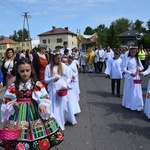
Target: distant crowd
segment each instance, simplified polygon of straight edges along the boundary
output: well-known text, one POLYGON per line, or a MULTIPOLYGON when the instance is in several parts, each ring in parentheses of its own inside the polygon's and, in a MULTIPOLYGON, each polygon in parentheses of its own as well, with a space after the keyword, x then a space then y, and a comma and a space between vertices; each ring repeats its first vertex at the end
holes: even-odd
POLYGON ((1 107, 2 121, 8 119, 7 128, 12 128, 16 123, 22 130, 22 131, 18 141, 7 142, 12 146, 16 147, 21 143, 23 147, 28 146, 32 150, 34 146, 42 149, 40 144, 44 139, 47 144, 47 150, 63 141, 63 131, 67 122, 71 123, 73 125, 77 125, 76 117, 81 111, 79 103, 80 97, 79 76, 79 72, 84 73, 104 73, 106 78, 111 79, 111 94, 122 98, 122 105, 126 108, 136 111, 142 111, 144 107, 144 112, 150 120, 150 82, 148 85, 145 106, 143 100, 141 83, 142 83, 141 77, 150 74, 150 68, 149 64, 150 58, 150 51, 145 50, 141 44, 140 48, 133 46, 117 49, 113 49, 109 46, 105 49, 100 45, 94 48, 91 47, 85 50, 84 48, 69 48, 67 41, 64 40, 63 47, 56 47, 56 49, 52 51, 46 51, 46 45, 42 43, 38 45, 37 51, 23 50, 16 54, 12 48, 8 48, 6 51, 5 57, 2 61, 2 66, 0 72, 0 87, 6 86, 6 91, 3 99, 3 103, 1 107), (121 81, 124 76, 125 81, 124 83, 123 98, 120 92, 121 81), (8 109, 10 114, 6 116, 8 109), (13 106, 10 111, 10 106, 13 106))

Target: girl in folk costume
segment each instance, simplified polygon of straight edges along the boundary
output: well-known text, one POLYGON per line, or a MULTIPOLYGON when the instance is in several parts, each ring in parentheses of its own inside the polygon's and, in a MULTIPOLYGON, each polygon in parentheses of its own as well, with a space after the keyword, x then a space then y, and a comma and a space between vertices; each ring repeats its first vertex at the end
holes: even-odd
POLYGON ((75 105, 74 108, 74 114, 77 114, 81 112, 80 108, 79 103, 78 103, 80 98, 79 97, 79 90, 78 75, 78 71, 76 66, 73 62, 73 56, 70 55, 68 58, 68 67, 71 69, 72 73, 72 85, 73 83, 72 87, 73 85, 72 89, 74 93, 73 100, 75 105))
POLYGON ((16 65, 16 81, 9 86, 4 96, 4 102, 1 107, 1 118, 3 122, 5 119, 5 128, 12 129, 16 128, 16 126, 21 129, 21 133, 18 140, 8 141, 2 142, 1 145, 3 144, 5 145, 5 149, 10 150, 44 150, 42 149, 48 150, 55 145, 60 143, 63 139, 63 135, 56 121, 53 117, 51 101, 49 98, 48 94, 45 89, 41 82, 36 80, 34 71, 31 62, 26 58, 21 58, 16 65))
POLYGON ((105 74, 107 74, 111 79, 111 83, 112 95, 115 95, 115 87, 117 84, 117 96, 120 97, 120 87, 122 75, 121 67, 122 59, 121 60, 120 55, 118 51, 114 52, 114 58, 108 61, 107 71, 106 69, 105 74))
POLYGON ((142 71, 144 69, 141 63, 141 62, 138 57, 137 52, 137 47, 131 47, 129 51, 129 55, 128 56, 125 60, 123 68, 123 72, 126 74, 124 75, 125 79, 123 95, 122 105, 125 107, 130 109, 133 110, 141 111, 143 108, 143 102, 142 91, 141 84, 135 84, 134 81, 135 79, 139 79, 139 71, 142 71))
POLYGON ((68 102, 67 96, 61 96, 63 97, 58 96, 57 91, 58 90, 62 90, 67 89, 67 84, 66 79, 70 77, 69 74, 67 67, 64 63, 61 62, 61 57, 62 57, 60 52, 56 50, 54 50, 51 54, 51 63, 46 66, 45 71, 45 83, 48 84, 47 90, 48 90, 50 98, 52 99, 53 112, 55 117, 61 128, 63 131, 65 128, 65 124, 66 120, 65 115, 68 111, 67 106, 67 100, 68 102))
MULTIPOLYGON (((149 80, 147 88, 146 100, 145 103, 144 112, 148 118, 149 120, 150 118, 150 80, 149 80)), ((140 75, 146 76, 146 75, 150 74, 150 64, 148 68, 146 68, 148 69, 143 72, 140 72, 140 75)))
POLYGON ((4 60, 2 62, 2 71, 4 78, 3 83, 4 87, 6 84, 6 90, 10 84, 15 81, 15 58, 14 60, 15 56, 14 51, 12 48, 8 48, 6 51, 4 60))

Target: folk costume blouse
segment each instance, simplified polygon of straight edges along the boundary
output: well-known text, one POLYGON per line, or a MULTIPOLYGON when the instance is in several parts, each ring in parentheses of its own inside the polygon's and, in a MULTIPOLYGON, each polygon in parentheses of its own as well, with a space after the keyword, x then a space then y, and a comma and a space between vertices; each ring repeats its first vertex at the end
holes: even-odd
POLYGON ((19 91, 16 97, 16 89, 14 84, 10 85, 7 90, 4 96, 4 102, 1 107, 1 115, 2 121, 6 120, 8 120, 4 122, 6 127, 9 129, 13 129, 17 126, 21 129, 21 133, 19 139, 11 141, 3 141, 0 145, 1 147, 2 145, 1 144, 5 145, 5 149, 10 150, 17 150, 21 147, 23 148, 19 150, 44 150, 42 149, 48 150, 52 147, 56 145, 57 145, 63 141, 63 134, 61 131, 57 122, 53 117, 52 109, 52 105, 48 95, 45 88, 44 87, 41 83, 42 82, 37 81, 34 86, 34 88, 32 84, 30 79, 26 84, 20 82, 19 89, 19 91), (38 109, 40 105, 44 105, 45 106, 48 113, 47 115, 40 113, 38 109), (14 109, 13 105, 16 101, 18 105, 18 109, 14 109))

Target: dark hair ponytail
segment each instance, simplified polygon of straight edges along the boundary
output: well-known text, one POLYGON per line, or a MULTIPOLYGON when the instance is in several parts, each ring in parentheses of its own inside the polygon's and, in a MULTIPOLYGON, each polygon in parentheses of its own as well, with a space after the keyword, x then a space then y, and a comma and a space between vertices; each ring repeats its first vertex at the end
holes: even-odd
POLYGON ((19 62, 17 62, 15 67, 16 71, 16 79, 14 83, 15 83, 16 90, 16 94, 18 94, 19 89, 19 85, 21 80, 20 74, 18 73, 18 69, 20 65, 27 64, 29 64, 31 67, 31 73, 30 77, 31 81, 31 84, 34 88, 35 83, 37 82, 37 78, 35 73, 34 68, 32 65, 32 62, 27 58, 22 58, 17 61, 19 62))

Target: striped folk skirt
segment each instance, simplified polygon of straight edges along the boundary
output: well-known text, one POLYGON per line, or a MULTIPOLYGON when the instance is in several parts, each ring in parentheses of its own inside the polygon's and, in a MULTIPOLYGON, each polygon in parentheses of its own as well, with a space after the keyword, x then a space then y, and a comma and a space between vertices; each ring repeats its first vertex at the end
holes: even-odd
POLYGON ((54 118, 50 118, 47 120, 43 120, 40 116, 38 110, 38 106, 36 102, 32 100, 31 101, 31 102, 24 103, 26 102, 21 103, 19 100, 19 109, 16 109, 14 115, 13 114, 5 124, 5 127, 10 128, 8 129, 16 128, 17 125, 17 127, 22 129, 21 134, 19 139, 15 141, 2 141, 0 144, 0 145, 4 147, 5 145, 5 149, 9 150, 9 148, 12 150, 19 150, 16 148, 22 147, 22 149, 20 150, 40 150, 45 149, 43 150, 48 150, 52 147, 62 142, 64 138, 62 131, 61 131, 57 122, 54 118))

